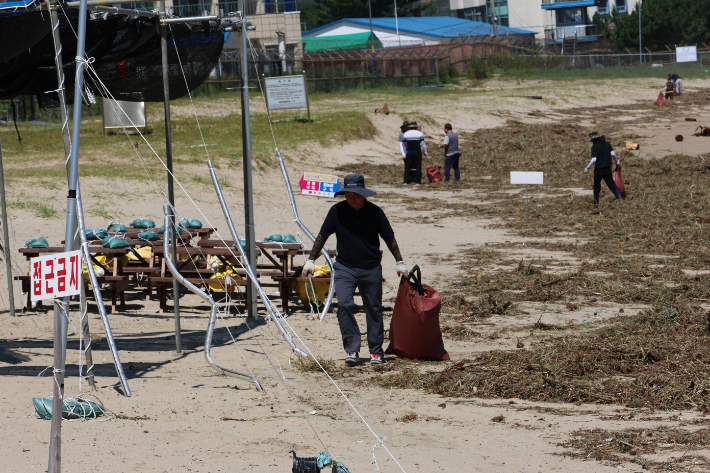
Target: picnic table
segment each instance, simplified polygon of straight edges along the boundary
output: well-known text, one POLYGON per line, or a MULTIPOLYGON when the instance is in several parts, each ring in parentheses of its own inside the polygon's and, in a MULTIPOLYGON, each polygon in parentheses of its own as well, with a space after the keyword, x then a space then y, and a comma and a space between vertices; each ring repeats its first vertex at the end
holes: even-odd
MULTIPOLYGON (((307 255, 311 252, 299 243, 260 242, 258 241, 254 243, 268 261, 257 264, 257 268, 266 271, 262 274, 269 276, 274 282, 274 286, 278 288, 283 312, 289 312, 289 302, 292 292, 293 282, 306 282, 307 278, 302 277, 300 271, 294 271, 293 258, 300 255, 307 255)), ((207 239, 197 241, 198 247, 208 248, 229 247, 234 247, 235 243, 233 240, 219 240, 207 239)), ((329 277, 312 278, 314 282, 321 281, 331 282, 329 277)), ((327 250, 331 257, 336 255, 336 250, 327 250)))
MULTIPOLYGON (((207 291, 214 294, 220 295, 229 293, 233 295, 232 286, 244 286, 249 283, 246 270, 242 268, 240 263, 233 260, 238 253, 233 248, 225 247, 205 247, 177 246, 176 251, 179 261, 174 262, 179 272, 190 282, 198 286, 204 286, 207 291), (232 268, 232 274, 238 275, 241 279, 237 279, 233 277, 213 277, 215 270, 210 267, 208 262, 215 256, 222 264, 224 268, 232 268), (220 290, 211 286, 220 285, 220 290)), ((151 277, 151 281, 155 284, 160 298, 160 310, 165 311, 167 304, 168 283, 172 283, 173 279, 164 260, 164 247, 155 247, 153 253, 162 261, 159 275, 151 277)), ((262 287, 277 287, 277 283, 261 283, 262 287)), ((257 268, 256 276, 259 278, 266 273, 257 268)), ((189 292, 185 287, 180 293, 189 292)), ((257 257, 261 254, 261 250, 257 250, 257 257)), ((237 296, 241 298, 241 292, 237 296)), ((236 256, 237 260, 241 258, 236 256)))

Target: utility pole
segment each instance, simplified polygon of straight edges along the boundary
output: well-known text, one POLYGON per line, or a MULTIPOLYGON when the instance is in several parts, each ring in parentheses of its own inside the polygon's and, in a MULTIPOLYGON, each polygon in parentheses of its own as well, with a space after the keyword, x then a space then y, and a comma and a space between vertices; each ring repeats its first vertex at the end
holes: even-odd
POLYGON ((492 21, 494 33, 494 36, 497 37, 498 35, 497 22, 495 10, 495 0, 489 0, 489 3, 491 11, 492 21))
MULTIPOLYGON (((249 78, 248 47, 246 9, 246 0, 240 0, 239 4, 242 15, 242 20, 239 31, 240 35, 241 95, 242 131, 243 154, 244 198, 245 228, 246 245, 245 252, 249 263, 254 275, 257 269, 256 261, 252 175, 252 146, 249 111, 249 78)), ((257 318, 257 292, 253 283, 246 286, 247 298, 247 309, 248 317, 257 318)))
POLYGON ((640 64, 643 64, 642 41, 642 16, 641 18, 642 12, 642 0, 639 0, 638 3, 639 25, 639 56, 640 64))

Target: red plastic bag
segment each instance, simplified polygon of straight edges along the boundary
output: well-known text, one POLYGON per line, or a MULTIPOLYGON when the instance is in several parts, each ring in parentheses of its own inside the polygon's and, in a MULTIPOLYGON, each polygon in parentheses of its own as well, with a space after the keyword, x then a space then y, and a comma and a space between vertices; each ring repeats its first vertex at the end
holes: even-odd
POLYGON ((390 327, 389 336, 390 343, 386 350, 386 354, 394 354, 402 358, 431 360, 436 361, 449 360, 449 355, 445 349, 439 324, 439 315, 441 307, 441 298, 437 291, 429 286, 421 284, 421 275, 419 267, 415 265, 408 278, 401 278, 390 327))
MULTIPOLYGON (((617 165, 615 170, 613 173, 613 178, 614 182, 622 197, 622 199, 626 199, 626 195, 625 186, 621 174, 621 166, 617 165)), ((619 161, 620 162, 624 160, 623 156, 619 161)))
POLYGON ((441 166, 430 166, 426 168, 427 177, 430 183, 437 183, 442 181, 442 178, 440 170, 441 170, 441 166))
POLYGON ((658 107, 663 107, 664 105, 664 96, 663 92, 659 92, 659 95, 655 103, 658 107))

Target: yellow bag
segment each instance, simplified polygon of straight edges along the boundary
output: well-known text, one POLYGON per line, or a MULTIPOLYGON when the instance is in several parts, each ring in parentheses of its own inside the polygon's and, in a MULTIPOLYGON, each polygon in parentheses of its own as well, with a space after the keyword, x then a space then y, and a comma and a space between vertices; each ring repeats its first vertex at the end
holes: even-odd
MULTIPOLYGON (((101 263, 101 267, 95 263, 93 263, 95 274, 100 267, 105 273, 110 273, 113 265, 114 259, 112 258, 108 259, 106 255, 93 255, 94 259, 100 263, 101 263)), ((119 257, 119 263, 122 267, 126 265, 129 258, 125 255, 119 257)), ((85 263, 82 268, 83 274, 88 279, 88 269, 85 263)))
MULTIPOLYGON (((149 261, 152 256, 152 246, 144 246, 142 247, 135 248, 135 250, 141 257, 147 261, 149 261)), ((138 257, 132 252, 127 252, 128 261, 140 261, 138 257)))
POLYGON ((240 280, 243 278, 237 272, 232 270, 232 268, 228 268, 222 272, 217 272, 210 277, 210 279, 227 279, 223 282, 208 283, 208 286, 212 289, 218 291, 233 292, 237 291, 238 285, 235 283, 231 282, 231 280, 240 280))
MULTIPOLYGON (((310 281, 291 281, 291 289, 296 292, 298 297, 303 305, 308 305, 309 301, 314 303, 317 307, 321 305, 327 296, 330 286, 330 281, 314 281, 312 287, 310 281)), ((313 278, 330 277, 330 268, 326 265, 316 266, 315 267, 313 278)))

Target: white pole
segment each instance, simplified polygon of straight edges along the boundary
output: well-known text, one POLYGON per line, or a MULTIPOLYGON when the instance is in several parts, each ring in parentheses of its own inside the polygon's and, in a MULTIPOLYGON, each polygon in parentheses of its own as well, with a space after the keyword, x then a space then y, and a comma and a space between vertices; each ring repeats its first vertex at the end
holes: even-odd
POLYGON ((639 52, 640 64, 643 64, 642 41, 642 16, 641 18, 642 12, 641 13, 642 5, 642 0, 639 0, 637 4, 638 5, 639 21, 639 52))
POLYGON ((398 17, 396 0, 394 0, 394 12, 395 18, 396 32, 398 40, 398 43, 401 47, 401 40, 398 27, 398 17))

